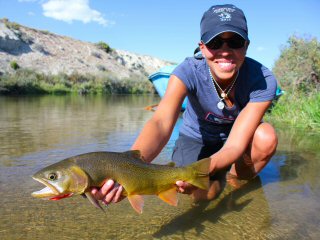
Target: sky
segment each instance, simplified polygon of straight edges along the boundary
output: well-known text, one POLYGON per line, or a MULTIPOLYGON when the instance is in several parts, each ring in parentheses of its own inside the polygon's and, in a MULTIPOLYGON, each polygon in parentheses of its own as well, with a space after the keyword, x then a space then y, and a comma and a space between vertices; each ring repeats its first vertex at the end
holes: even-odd
POLYGON ((253 58, 272 69, 275 61, 279 58, 282 48, 287 45, 288 38, 293 35, 306 38, 315 37, 320 41, 320 22, 319 18, 320 0, 191 0, 50 0, 0 0, 0 18, 7 18, 11 21, 33 28, 44 30, 57 34, 67 36, 78 40, 95 43, 101 41, 108 43, 112 48, 125 50, 135 53, 152 56, 178 63, 183 61, 185 57, 192 56, 194 50, 197 46, 200 38, 200 21, 204 12, 212 5, 231 3, 244 10, 248 23, 250 43, 247 56, 253 58))

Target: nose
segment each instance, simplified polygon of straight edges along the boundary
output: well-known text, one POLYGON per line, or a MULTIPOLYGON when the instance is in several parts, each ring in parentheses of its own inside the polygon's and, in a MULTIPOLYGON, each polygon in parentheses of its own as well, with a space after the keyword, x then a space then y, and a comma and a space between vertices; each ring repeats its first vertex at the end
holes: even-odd
POLYGON ((230 55, 229 54, 233 51, 232 50, 228 45, 225 41, 219 50, 220 54, 224 56, 230 55))

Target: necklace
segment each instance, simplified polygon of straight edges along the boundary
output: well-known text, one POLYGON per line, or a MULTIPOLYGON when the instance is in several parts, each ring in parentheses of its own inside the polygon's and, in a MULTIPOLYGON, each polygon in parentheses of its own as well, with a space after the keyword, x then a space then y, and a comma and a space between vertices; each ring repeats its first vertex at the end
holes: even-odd
POLYGON ((225 98, 226 98, 233 87, 236 81, 239 74, 239 71, 237 71, 237 74, 234 80, 223 90, 213 77, 211 73, 209 66, 208 68, 209 74, 213 84, 215 90, 219 99, 220 99, 218 103, 217 104, 218 109, 222 110, 225 106, 224 102, 225 98), (215 85, 221 90, 221 92, 220 97, 215 85))

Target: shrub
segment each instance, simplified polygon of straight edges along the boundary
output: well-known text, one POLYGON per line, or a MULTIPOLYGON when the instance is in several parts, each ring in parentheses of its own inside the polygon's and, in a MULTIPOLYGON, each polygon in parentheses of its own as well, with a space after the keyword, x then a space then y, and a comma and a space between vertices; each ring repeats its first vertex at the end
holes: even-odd
POLYGON ((15 70, 19 69, 20 67, 16 61, 11 61, 10 64, 11 68, 15 70))
POLYGON ((100 49, 106 52, 107 53, 109 53, 113 51, 111 47, 106 43, 102 41, 101 41, 97 43, 96 42, 96 46, 100 49))
POLYGON ((275 63, 273 71, 283 87, 289 89, 301 91, 306 93, 311 91, 314 89, 319 89, 320 83, 319 79, 320 75, 320 44, 316 38, 304 38, 296 36, 291 36, 288 41, 288 45, 282 48, 281 54, 279 58, 275 63))

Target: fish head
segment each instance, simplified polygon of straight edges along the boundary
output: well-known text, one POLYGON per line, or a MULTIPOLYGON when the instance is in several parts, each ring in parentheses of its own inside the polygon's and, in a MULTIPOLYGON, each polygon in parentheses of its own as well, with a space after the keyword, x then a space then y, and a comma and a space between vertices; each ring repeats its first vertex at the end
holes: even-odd
POLYGON ((75 194, 82 194, 88 187, 88 177, 86 173, 79 167, 75 165, 68 163, 64 162, 58 162, 39 171, 32 176, 33 179, 45 185, 46 187, 38 191, 33 192, 32 195, 33 197, 54 200, 58 200, 64 198, 69 197, 75 194))

